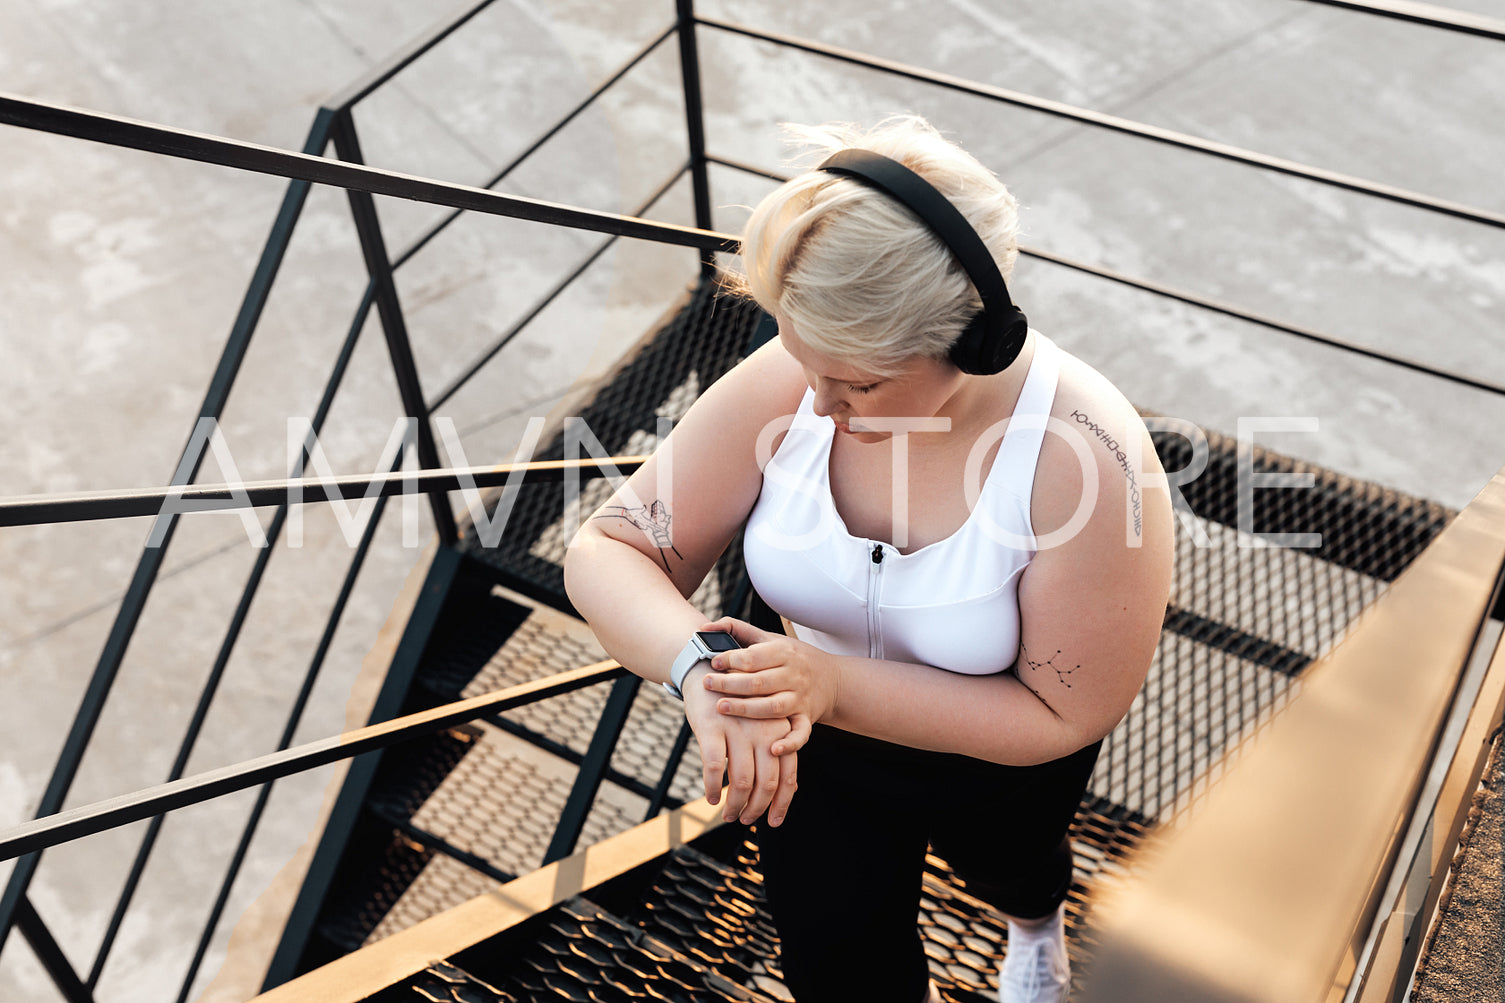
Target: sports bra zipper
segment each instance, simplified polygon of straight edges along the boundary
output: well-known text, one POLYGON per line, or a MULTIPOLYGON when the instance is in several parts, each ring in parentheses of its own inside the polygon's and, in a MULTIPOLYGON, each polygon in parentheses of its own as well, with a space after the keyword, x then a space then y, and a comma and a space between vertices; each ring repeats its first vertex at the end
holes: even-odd
POLYGON ((880 659, 884 657, 879 609, 884 555, 882 544, 874 542, 872 546, 868 586, 868 609, 869 657, 880 659))

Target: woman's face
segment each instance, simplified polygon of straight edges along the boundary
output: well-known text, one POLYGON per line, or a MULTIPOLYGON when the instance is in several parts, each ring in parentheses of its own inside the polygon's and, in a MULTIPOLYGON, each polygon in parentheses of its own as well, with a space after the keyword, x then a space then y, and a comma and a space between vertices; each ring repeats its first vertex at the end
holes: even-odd
POLYGON ((865 419, 880 418, 918 419, 950 416, 955 397, 967 378, 949 360, 920 357, 910 359, 896 376, 882 377, 863 370, 859 365, 818 351, 803 343, 788 320, 779 319, 779 337, 786 351, 797 361, 814 393, 813 410, 818 415, 832 417, 838 432, 862 442, 877 442, 889 438, 892 431, 864 428, 865 419))

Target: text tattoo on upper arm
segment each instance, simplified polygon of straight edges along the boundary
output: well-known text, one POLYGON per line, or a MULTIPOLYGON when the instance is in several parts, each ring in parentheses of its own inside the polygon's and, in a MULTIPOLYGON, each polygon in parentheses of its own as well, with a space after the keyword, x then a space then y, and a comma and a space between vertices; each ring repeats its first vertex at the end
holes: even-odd
POLYGON ((649 534, 658 551, 667 573, 672 573, 665 550, 671 551, 682 561, 682 556, 673 545, 670 530, 671 516, 663 500, 655 500, 651 504, 634 507, 622 506, 606 506, 595 518, 620 518, 627 521, 636 528, 649 534))
POLYGON ((1128 482, 1129 494, 1134 529, 1136 537, 1142 536, 1142 500, 1136 473, 1127 455, 1114 435, 1079 410, 1073 410, 1071 417, 1089 433, 1099 440, 1118 463, 1128 482))

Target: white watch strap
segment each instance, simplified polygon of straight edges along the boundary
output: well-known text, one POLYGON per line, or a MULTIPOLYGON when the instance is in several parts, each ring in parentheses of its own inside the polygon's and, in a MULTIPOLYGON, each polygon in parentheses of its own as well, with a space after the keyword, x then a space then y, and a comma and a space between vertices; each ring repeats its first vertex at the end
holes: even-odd
POLYGON ((683 700, 683 687, 687 673, 699 663, 708 659, 693 635, 676 658, 670 670, 670 681, 663 684, 674 697, 683 700))

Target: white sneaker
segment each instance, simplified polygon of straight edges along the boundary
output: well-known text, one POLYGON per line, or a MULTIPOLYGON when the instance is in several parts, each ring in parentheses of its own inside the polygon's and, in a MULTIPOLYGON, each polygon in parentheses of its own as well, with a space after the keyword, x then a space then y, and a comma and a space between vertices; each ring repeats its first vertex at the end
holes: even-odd
POLYGON ((1056 936, 1033 939, 1011 937, 1005 961, 999 973, 999 996, 1001 1003, 1067 1003, 1070 987, 1070 965, 1062 943, 1056 936))

